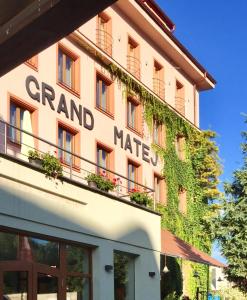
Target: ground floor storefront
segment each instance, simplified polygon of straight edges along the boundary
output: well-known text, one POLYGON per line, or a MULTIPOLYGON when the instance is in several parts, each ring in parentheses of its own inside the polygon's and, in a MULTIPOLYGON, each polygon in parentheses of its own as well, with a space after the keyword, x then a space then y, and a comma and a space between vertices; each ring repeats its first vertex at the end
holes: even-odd
POLYGON ((1 166, 0 171, 0 299, 9 300, 148 300, 160 300, 160 215, 156 213, 109 195, 70 180, 50 179, 26 163, 21 164, 17 161, 6 158, 0 157, 1 166))
MULTIPOLYGON (((77 243, 73 243, 39 235, 28 234, 23 232, 19 233, 15 230, 4 229, 0 229, 0 299, 9 300, 65 300, 89 300, 93 299, 92 254, 95 248, 77 243)), ((113 251, 113 265, 105 265, 105 273, 113 272, 114 284, 114 299, 119 300, 128 300, 135 299, 135 256, 125 252, 117 251, 113 251)))

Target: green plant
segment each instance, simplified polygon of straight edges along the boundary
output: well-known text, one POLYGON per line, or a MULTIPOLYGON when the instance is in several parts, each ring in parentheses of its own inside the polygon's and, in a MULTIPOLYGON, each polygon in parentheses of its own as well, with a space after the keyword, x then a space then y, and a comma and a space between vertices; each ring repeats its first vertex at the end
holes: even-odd
POLYGON ((48 152, 43 155, 42 156, 42 168, 45 172, 45 174, 49 177, 56 177, 61 176, 63 175, 62 170, 62 166, 59 160, 53 155, 48 152))
POLYGON ((149 197, 147 193, 138 191, 139 190, 133 189, 130 192, 130 200, 140 205, 146 206, 150 205, 152 201, 151 197, 149 197))
MULTIPOLYGON (((165 140, 165 148, 159 147, 152 145, 153 150, 157 153, 164 164, 163 170, 163 175, 166 179, 167 187, 167 205, 157 204, 157 209, 162 215, 162 228, 166 228, 179 237, 190 243, 204 252, 210 253, 212 242, 213 219, 218 209, 212 201, 220 196, 218 188, 218 178, 221 172, 218 155, 217 156, 218 149, 214 141, 215 133, 211 131, 200 131, 184 118, 180 116, 163 101, 160 101, 153 93, 149 91, 135 79, 131 77, 123 70, 113 63, 107 65, 101 54, 95 53, 97 60, 111 75, 113 80, 118 80, 119 86, 122 86, 122 94, 125 98, 130 94, 134 93, 141 101, 144 109, 144 117, 151 133, 152 129, 153 119, 157 120, 160 124, 164 124, 166 129, 165 140), (179 160, 176 154, 174 142, 177 135, 183 135, 186 139, 186 161, 179 160), (178 192, 181 188, 187 190, 187 214, 183 215, 179 212, 178 207, 179 200, 178 196, 178 192)), ((191 271, 186 275, 187 279, 185 288, 188 292, 190 297, 194 297, 196 289, 196 282, 193 276, 193 269, 196 268, 200 274, 202 286, 206 289, 207 281, 207 266, 195 264, 191 262, 191 271)), ((167 297, 172 300, 175 294, 179 294, 178 288, 175 288, 174 293, 171 292, 167 297)), ((175 280, 178 279, 175 273, 175 280)), ((84 46, 89 49, 90 46, 84 46)), ((179 264, 183 264, 182 260, 179 264)))
MULTIPOLYGON (((241 145, 243 157, 242 166, 233 172, 232 182, 225 182, 224 187, 226 198, 221 204, 221 212, 216 219, 215 236, 221 247, 222 254, 226 257, 228 266, 225 272, 229 280, 244 293, 247 294, 247 238, 246 240, 247 232, 247 131, 243 131, 242 136, 244 139, 241 145)), ((247 116, 244 122, 247 123, 247 116)))
POLYGON ((103 191, 107 191, 105 192, 112 191, 114 189, 115 185, 108 177, 107 179, 106 172, 102 172, 101 174, 97 174, 91 173, 84 178, 89 182, 91 181, 96 183, 97 188, 103 191))
MULTIPOLYGON (((218 149, 213 140, 215 137, 215 133, 211 131, 201 131, 176 113, 172 109, 125 72, 115 65, 111 64, 106 67, 115 79, 116 78, 123 87, 125 97, 130 93, 135 93, 143 104, 144 110, 144 117, 151 133, 154 119, 166 127, 165 142, 166 148, 159 147, 152 145, 153 150, 157 153, 164 165, 162 172, 167 184, 167 196, 168 200, 167 205, 158 204, 157 209, 162 215, 162 228, 167 228, 176 235, 205 252, 210 253, 212 241, 212 219, 217 210, 216 206, 211 204, 212 200, 220 196, 218 188, 218 177, 221 172, 218 155, 217 156, 218 149), (184 136, 186 140, 186 161, 180 160, 177 155, 174 141, 178 135, 184 136), (187 215, 182 215, 178 209, 179 200, 178 195, 179 189, 185 189, 187 192, 187 215), (205 238, 205 232, 207 232, 207 238, 205 238)), ((186 289, 189 293, 191 297, 195 294, 196 284, 192 271, 185 275, 188 277, 186 289)), ((197 267, 200 272, 202 285, 206 287, 207 277, 207 267, 203 265, 197 267)), ((191 263, 191 268, 193 271, 194 263, 191 263)), ((178 294, 178 289, 175 288, 174 292, 178 294)))
POLYGON ((33 159, 41 159, 39 152, 36 150, 29 150, 28 153, 28 158, 33 159))

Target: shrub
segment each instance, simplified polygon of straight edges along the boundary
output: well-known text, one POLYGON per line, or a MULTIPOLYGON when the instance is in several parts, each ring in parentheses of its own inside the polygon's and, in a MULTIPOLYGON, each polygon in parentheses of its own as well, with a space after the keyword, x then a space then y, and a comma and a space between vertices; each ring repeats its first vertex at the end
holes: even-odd
POLYGON ((53 155, 52 155, 48 152, 42 156, 42 168, 45 172, 46 175, 50 177, 56 177, 61 176, 63 175, 62 170, 62 166, 59 160, 53 155))
POLYGON ((132 189, 130 192, 130 200, 140 205, 147 206, 151 204, 152 200, 150 196, 148 196, 148 194, 144 192, 141 192, 135 189, 132 189))
POLYGON ((106 172, 103 171, 101 174, 96 174, 92 173, 86 176, 85 179, 89 182, 91 181, 96 183, 97 188, 103 191, 107 191, 105 192, 112 191, 114 189, 115 185, 108 177, 107 179, 106 172))
POLYGON ((28 158, 33 159, 41 159, 39 152, 36 150, 29 150, 28 153, 28 158))

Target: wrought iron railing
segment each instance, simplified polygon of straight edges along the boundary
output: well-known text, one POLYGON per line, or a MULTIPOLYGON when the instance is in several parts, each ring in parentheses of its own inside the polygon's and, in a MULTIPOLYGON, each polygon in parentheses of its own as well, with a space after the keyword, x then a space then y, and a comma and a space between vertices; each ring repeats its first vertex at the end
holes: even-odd
POLYGON ((163 100, 165 99, 165 83, 164 81, 157 78, 153 78, 153 92, 156 94, 163 100))
POLYGON ((181 115, 185 116, 185 99, 182 97, 180 97, 176 96, 175 99, 175 108, 181 115))
POLYGON ((96 29, 96 40, 97 46, 107 53, 107 54, 112 55, 112 51, 113 39, 111 35, 106 31, 101 29, 96 29))
MULTIPOLYGON (((154 189, 151 188, 134 181, 118 173, 106 168, 79 155, 71 152, 33 134, 8 123, 4 121, 0 120, 0 153, 10 156, 22 161, 29 162, 28 150, 36 150, 41 156, 46 153, 49 153, 58 158, 62 153, 67 155, 67 159, 62 161, 61 161, 63 169, 63 176, 72 180, 83 184, 87 184, 87 180, 85 178, 90 174, 97 174, 99 170, 103 171, 103 175, 114 183, 114 190, 109 192, 111 194, 126 200, 130 200, 130 188, 134 187, 135 189, 146 193, 154 199, 154 189), (14 139, 18 135, 18 140, 14 139)), ((155 209, 155 204, 153 200, 154 207, 155 209)))
POLYGON ((133 75, 137 78, 140 79, 140 60, 137 58, 136 57, 127 55, 127 70, 133 75))

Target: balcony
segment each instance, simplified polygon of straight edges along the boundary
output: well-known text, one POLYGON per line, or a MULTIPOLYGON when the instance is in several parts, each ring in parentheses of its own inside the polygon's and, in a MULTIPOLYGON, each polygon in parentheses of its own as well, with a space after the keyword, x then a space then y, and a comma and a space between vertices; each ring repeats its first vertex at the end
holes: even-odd
POLYGON ((157 95, 163 100, 165 100, 165 83, 164 81, 157 78, 153 78, 153 92, 157 95))
POLYGON ((96 32, 96 43, 99 48, 100 48, 109 55, 111 56, 112 55, 112 51, 113 39, 111 35, 106 31, 101 29, 97 29, 96 32))
POLYGON ((138 79, 140 79, 140 60, 133 56, 129 56, 128 54, 127 59, 127 70, 134 76, 138 79))
POLYGON ((64 149, 44 139, 34 135, 24 130, 18 128, 3 121, 0 121, 0 154, 12 158, 29 166, 33 169, 35 169, 45 172, 40 164, 35 164, 30 160, 28 152, 31 150, 36 150, 41 156, 48 153, 57 158, 62 157, 64 158, 60 160, 62 167, 62 179, 81 184, 86 185, 88 184, 87 176, 91 174, 100 174, 114 184, 114 190, 107 192, 102 192, 95 187, 91 188, 96 192, 104 193, 112 197, 114 196, 126 201, 130 201, 130 189, 134 189, 143 192, 153 199, 154 199, 154 190, 151 188, 134 181, 120 174, 98 165, 96 163, 64 149))
POLYGON ((185 99, 182 97, 176 96, 175 99, 175 108, 181 115, 185 116, 185 99))

